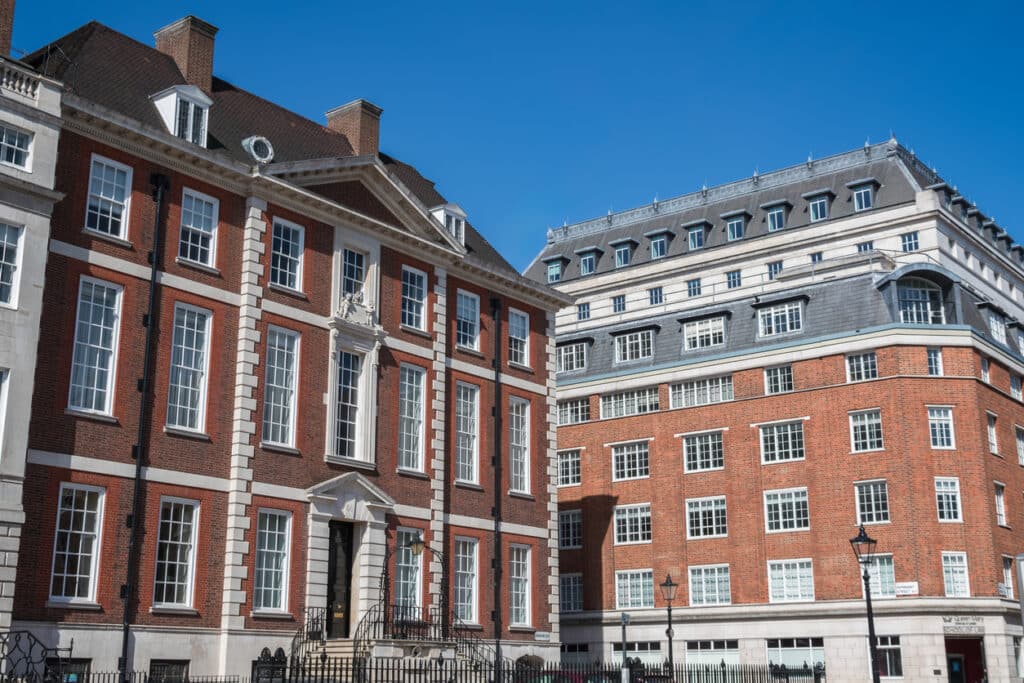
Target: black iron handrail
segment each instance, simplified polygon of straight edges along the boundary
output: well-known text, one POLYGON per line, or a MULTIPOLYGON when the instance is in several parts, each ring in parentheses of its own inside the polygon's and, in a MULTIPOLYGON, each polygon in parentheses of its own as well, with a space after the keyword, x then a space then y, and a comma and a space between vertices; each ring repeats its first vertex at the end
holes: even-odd
POLYGON ((303 623, 299 627, 293 637, 290 646, 290 660, 294 663, 301 661, 308 655, 324 644, 326 639, 327 617, 328 608, 320 607, 306 607, 303 623))

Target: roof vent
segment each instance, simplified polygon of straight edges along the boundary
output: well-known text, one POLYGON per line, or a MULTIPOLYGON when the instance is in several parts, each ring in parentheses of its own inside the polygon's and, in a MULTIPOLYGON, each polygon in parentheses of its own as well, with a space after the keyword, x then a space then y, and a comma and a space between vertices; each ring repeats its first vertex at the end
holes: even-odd
POLYGON ((241 144, 243 148, 253 159, 259 163, 268 163, 272 161, 274 156, 274 151, 271 142, 266 137, 257 135, 244 139, 241 144))

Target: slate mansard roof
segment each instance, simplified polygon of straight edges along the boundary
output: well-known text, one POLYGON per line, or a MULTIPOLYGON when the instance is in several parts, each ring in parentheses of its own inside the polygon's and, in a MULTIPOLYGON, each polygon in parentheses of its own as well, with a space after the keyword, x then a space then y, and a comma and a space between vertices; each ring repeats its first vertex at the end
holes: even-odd
MULTIPOLYGON (((150 96, 174 86, 187 82, 170 56, 97 22, 92 21, 25 57, 22 61, 47 76, 63 81, 67 90, 80 97, 162 132, 165 127, 150 96)), ((242 140, 253 135, 262 135, 270 139, 274 147, 275 163, 354 156, 352 145, 344 135, 214 76, 212 83, 207 149, 248 165, 253 161, 242 147, 242 140)), ((407 187, 425 207, 430 208, 449 202, 436 190, 434 182, 422 176, 414 167, 385 154, 379 154, 384 166, 407 187)), ((467 223, 465 241, 468 257, 509 277, 519 278, 519 273, 487 241, 474 227, 467 223)))
POLYGON ((1024 264, 1024 248, 1012 244, 1005 231, 988 219, 894 139, 889 141, 760 175, 599 218, 549 230, 544 249, 527 268, 524 274, 539 282, 547 282, 547 263, 556 259, 563 263, 561 282, 580 279, 580 257, 591 251, 597 254, 595 276, 615 270, 615 246, 629 241, 633 246, 629 267, 651 262, 650 240, 662 234, 669 234, 667 259, 688 253, 687 228, 704 226, 704 251, 727 243, 727 220, 737 215, 745 218, 743 242, 768 234, 767 211, 778 204, 786 207, 786 232, 810 226, 808 199, 824 194, 830 195, 829 221, 854 214, 853 193, 859 186, 869 184, 875 188, 871 212, 914 202, 916 192, 929 188, 944 193, 947 202, 961 202, 965 221, 969 210, 975 227, 1002 250, 1015 253, 1014 262, 1024 264))

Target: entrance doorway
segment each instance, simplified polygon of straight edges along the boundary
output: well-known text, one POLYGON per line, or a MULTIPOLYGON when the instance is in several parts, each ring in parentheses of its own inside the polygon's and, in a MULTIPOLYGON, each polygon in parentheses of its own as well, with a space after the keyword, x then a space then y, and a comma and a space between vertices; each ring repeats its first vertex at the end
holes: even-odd
POLYGON ((331 521, 329 525, 328 598, 327 632, 330 638, 349 638, 351 621, 351 592, 353 561, 353 544, 354 528, 351 522, 331 521))
POLYGON ((986 680, 986 670, 983 643, 981 637, 969 638, 954 638, 946 637, 945 643, 948 683, 981 683, 986 680))

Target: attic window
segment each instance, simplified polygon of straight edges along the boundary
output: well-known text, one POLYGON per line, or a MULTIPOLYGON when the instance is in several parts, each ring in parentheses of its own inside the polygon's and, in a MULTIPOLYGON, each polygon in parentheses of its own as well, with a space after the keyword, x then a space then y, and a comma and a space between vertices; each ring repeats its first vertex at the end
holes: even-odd
POLYGON ((464 230, 465 222, 463 218, 449 214, 445 214, 445 226, 449 233, 453 235, 460 243, 464 244, 464 230))
POLYGON ((192 85, 179 85, 170 88, 151 97, 168 131, 179 138, 203 147, 207 145, 208 114, 212 101, 201 89, 192 85))

